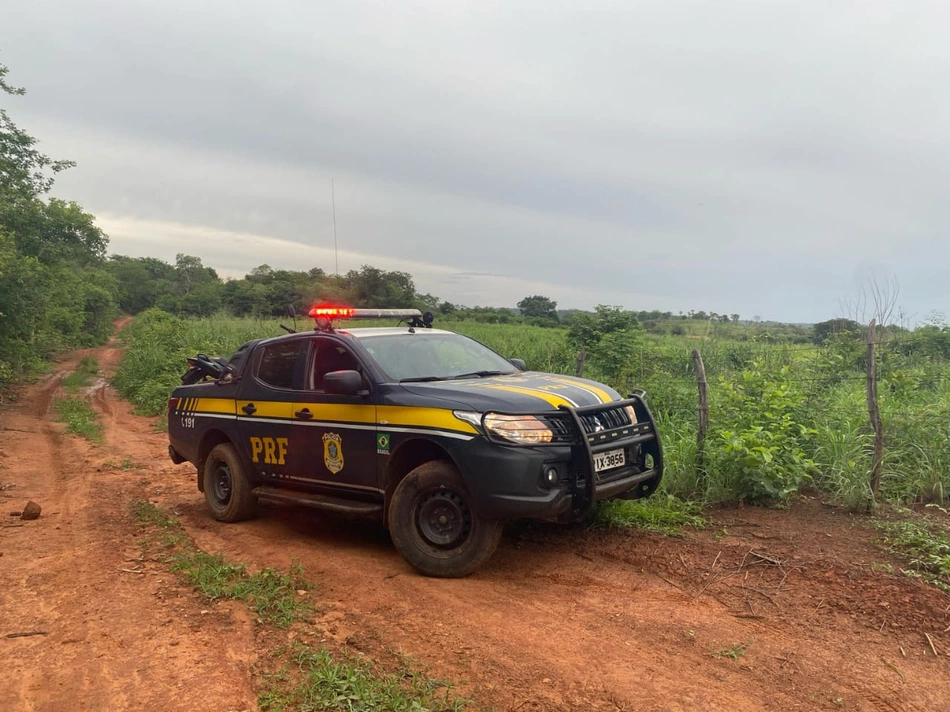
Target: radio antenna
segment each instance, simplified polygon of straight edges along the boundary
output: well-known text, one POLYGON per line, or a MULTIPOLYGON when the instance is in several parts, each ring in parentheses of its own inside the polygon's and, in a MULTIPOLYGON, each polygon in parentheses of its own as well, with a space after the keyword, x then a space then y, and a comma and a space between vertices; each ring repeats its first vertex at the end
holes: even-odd
POLYGON ((335 258, 335 274, 338 275, 339 273, 338 248, 337 229, 335 207, 335 197, 334 180, 331 176, 331 199, 333 219, 334 248, 335 258))

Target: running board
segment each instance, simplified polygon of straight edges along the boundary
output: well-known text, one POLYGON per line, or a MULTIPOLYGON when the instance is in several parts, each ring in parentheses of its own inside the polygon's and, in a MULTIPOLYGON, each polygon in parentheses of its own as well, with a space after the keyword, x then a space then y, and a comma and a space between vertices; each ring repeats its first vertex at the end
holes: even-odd
POLYGON ((383 510, 383 503, 356 501, 312 493, 296 491, 289 491, 272 487, 262 486, 252 490, 252 494, 261 500, 286 504, 298 505, 341 514, 365 516, 382 516, 383 510))

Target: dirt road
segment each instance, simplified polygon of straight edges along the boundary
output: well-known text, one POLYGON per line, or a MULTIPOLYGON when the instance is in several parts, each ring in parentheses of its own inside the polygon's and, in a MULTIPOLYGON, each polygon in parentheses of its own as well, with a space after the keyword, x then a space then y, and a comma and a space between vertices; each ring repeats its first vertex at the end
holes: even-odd
POLYGON ((114 345, 74 354, 46 378, 0 409, 0 670, 0 710, 255 710, 256 684, 275 634, 264 635, 239 604, 203 602, 160 564, 141 557, 140 529, 127 512, 131 499, 149 499, 177 517, 198 546, 255 567, 303 564, 322 612, 304 634, 309 640, 386 661, 396 651, 424 665, 437 677, 452 679, 479 702, 500 710, 861 710, 922 711, 950 710, 950 597, 913 580, 882 571, 888 560, 867 521, 805 499, 786 511, 746 508, 721 511, 708 530, 681 538, 543 526, 510 526, 496 556, 476 575, 459 581, 417 577, 397 555, 381 527, 280 508, 265 509, 256 520, 234 525, 219 524, 208 517, 190 465, 173 466, 166 456, 166 439, 102 383, 89 393, 105 424, 105 443, 97 446, 64 434, 50 414, 62 378, 82 356, 93 355, 106 375, 116 366, 120 350, 114 345), (44 507, 38 521, 21 521, 7 512, 19 511, 29 498, 44 507))

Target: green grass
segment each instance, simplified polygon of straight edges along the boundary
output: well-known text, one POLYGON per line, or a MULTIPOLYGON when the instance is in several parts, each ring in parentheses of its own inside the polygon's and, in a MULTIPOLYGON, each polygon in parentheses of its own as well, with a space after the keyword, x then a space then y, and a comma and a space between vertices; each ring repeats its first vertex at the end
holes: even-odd
POLYGON ((65 422, 67 432, 78 435, 93 442, 99 443, 103 442, 103 428, 96 412, 87 401, 77 397, 66 397, 57 400, 54 405, 59 422, 65 422))
POLYGON ((229 356, 242 344, 252 339, 281 334, 277 320, 239 319, 226 317, 206 319, 181 319, 157 310, 150 310, 139 315, 121 334, 129 348, 112 381, 118 391, 134 405, 138 413, 146 415, 157 415, 164 412, 170 392, 180 384, 180 377, 187 369, 186 358, 200 353, 229 356))
POLYGON ((115 461, 110 459, 103 462, 101 467, 111 469, 119 469, 125 471, 129 471, 134 469, 138 466, 132 458, 128 456, 124 456, 120 462, 115 461))
POLYGON ((374 712, 381 709, 390 712, 436 712, 462 710, 467 707, 468 701, 454 696, 451 684, 432 679, 409 666, 393 674, 382 673, 367 661, 340 658, 324 649, 317 649, 297 642, 284 655, 286 662, 293 666, 293 673, 286 667, 270 677, 265 688, 258 696, 258 703, 262 712, 292 712, 318 710, 344 710, 348 712, 374 712))
POLYGON ((141 524, 161 529, 160 543, 173 550, 165 556, 172 570, 180 574, 187 583, 209 600, 229 599, 242 601, 256 614, 260 620, 282 628, 313 613, 313 605, 297 591, 309 591, 313 586, 303 578, 303 569, 295 563, 287 574, 268 567, 251 573, 244 564, 228 562, 222 555, 211 554, 198 548, 190 541, 179 523, 169 517, 151 503, 136 501, 131 504, 132 513, 141 524))
POLYGON ((718 658, 728 658, 733 660, 737 660, 747 652, 748 648, 752 641, 751 640, 744 643, 741 643, 726 647, 711 650, 710 654, 718 658))
POLYGON ((890 550, 908 563, 910 568, 903 570, 906 575, 917 577, 942 590, 950 592, 950 526, 915 518, 888 522, 881 522, 876 525, 884 533, 886 542, 890 550))
POLYGON ((67 391, 74 392, 80 388, 90 385, 92 381, 98 374, 98 364, 93 357, 85 357, 79 363, 74 371, 66 376, 62 382, 67 391))
POLYGON ((278 627, 286 627, 295 621, 309 615, 313 610, 312 604, 297 592, 310 590, 311 586, 303 577, 302 568, 295 563, 287 574, 272 568, 265 568, 250 574, 245 565, 229 563, 222 555, 213 555, 197 549, 178 554, 171 570, 180 572, 188 583, 210 600, 226 599, 241 600, 262 620, 266 620, 278 627))
POLYGON ((674 496, 661 494, 647 499, 631 500, 607 500, 596 505, 593 514, 593 521, 599 525, 615 529, 636 529, 673 536, 680 536, 685 528, 701 528, 706 523, 700 513, 701 506, 679 499, 674 496))
POLYGON ((149 502, 141 500, 135 500, 130 503, 130 509, 135 519, 141 524, 155 527, 166 530, 170 530, 179 532, 184 536, 181 526, 176 520, 170 518, 159 508, 149 502))

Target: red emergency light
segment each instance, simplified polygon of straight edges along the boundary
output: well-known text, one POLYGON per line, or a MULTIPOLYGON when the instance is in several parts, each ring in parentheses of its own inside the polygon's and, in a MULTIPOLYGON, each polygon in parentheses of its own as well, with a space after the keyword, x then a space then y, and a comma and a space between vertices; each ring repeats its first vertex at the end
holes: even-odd
POLYGON ((316 320, 316 329, 320 331, 332 331, 332 322, 336 319, 389 319, 394 318, 409 324, 410 328, 418 327, 429 328, 432 323, 432 312, 421 313, 418 309, 368 309, 326 305, 316 305, 309 311, 308 315, 316 320))
POLYGON ((356 310, 350 307, 328 306, 314 306, 309 312, 309 316, 316 319, 322 317, 331 319, 338 318, 351 318, 354 314, 356 310))

